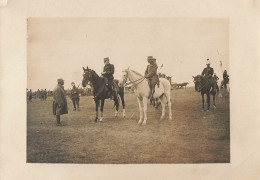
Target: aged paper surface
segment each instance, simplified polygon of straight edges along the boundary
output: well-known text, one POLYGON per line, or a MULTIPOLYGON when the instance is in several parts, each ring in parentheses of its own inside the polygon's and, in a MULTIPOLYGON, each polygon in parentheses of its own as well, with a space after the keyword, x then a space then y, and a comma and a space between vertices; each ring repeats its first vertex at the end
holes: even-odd
POLYGON ((1 157, 0 166, 0 179, 171 179, 175 178, 180 179, 259 179, 260 175, 260 148, 259 144, 260 140, 259 97, 259 33, 259 14, 260 4, 259 0, 249 1, 234 1, 230 2, 222 1, 186 1, 182 2, 174 1, 87 1, 49 1, 29 1, 8 1, 7 5, 0 9, 0 85, 1 89, 0 94, 1 101, 0 110, 0 153, 1 157), (139 18, 143 17, 158 18, 229 18, 229 62, 230 76, 232 77, 230 103, 230 132, 231 156, 230 163, 222 164, 162 164, 130 165, 95 165, 73 164, 36 164, 26 163, 26 106, 25 91, 27 83, 27 18, 42 17, 56 18, 60 17, 69 18, 96 17, 132 17, 139 18))

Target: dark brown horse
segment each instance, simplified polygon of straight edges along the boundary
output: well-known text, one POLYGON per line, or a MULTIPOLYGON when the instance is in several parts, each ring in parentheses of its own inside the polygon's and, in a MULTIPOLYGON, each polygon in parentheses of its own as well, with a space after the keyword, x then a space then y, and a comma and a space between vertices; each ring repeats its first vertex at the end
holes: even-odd
MULTIPOLYGON (((86 87, 87 83, 90 81, 93 87, 93 91, 94 99, 96 107, 96 115, 95 122, 97 122, 98 118, 98 109, 101 101, 100 112, 101 110, 100 121, 104 120, 103 119, 103 111, 105 100, 105 99, 109 99, 111 97, 111 93, 105 83, 105 82, 104 78, 97 75, 95 71, 90 69, 87 66, 86 70, 83 66, 84 73, 83 75, 82 86, 85 87, 86 87)), ((119 97, 121 98, 123 109, 123 117, 125 117, 125 111, 124 92, 124 87, 118 87, 118 81, 116 80, 114 80, 116 88, 115 86, 114 90, 115 89, 112 93, 114 98, 113 99, 115 103, 116 108, 115 117, 117 117, 119 106, 119 97)))
POLYGON ((201 93, 202 99, 202 111, 204 111, 204 94, 208 95, 207 96, 207 102, 208 108, 207 106, 207 111, 209 111, 210 107, 210 93, 213 97, 213 107, 216 108, 215 101, 216 89, 211 92, 210 91, 212 87, 212 86, 209 80, 205 77, 201 75, 197 75, 196 77, 192 76, 194 79, 195 89, 196 91, 201 93))

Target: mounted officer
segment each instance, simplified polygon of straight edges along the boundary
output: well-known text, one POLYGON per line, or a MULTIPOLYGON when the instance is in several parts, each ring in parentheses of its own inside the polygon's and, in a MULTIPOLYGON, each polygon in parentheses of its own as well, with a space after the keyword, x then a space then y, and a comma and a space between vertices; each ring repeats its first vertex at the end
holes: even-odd
POLYGON ((74 110, 75 112, 77 106, 77 110, 79 111, 80 110, 79 107, 79 99, 80 101, 79 95, 79 91, 77 87, 76 87, 74 82, 71 83, 72 87, 71 94, 70 96, 73 103, 74 110))
POLYGON ((156 63, 156 59, 152 56, 148 56, 147 60, 149 64, 146 69, 145 72, 145 79, 146 77, 148 79, 148 83, 150 88, 150 92, 148 98, 151 99, 152 99, 155 89, 155 86, 158 82, 159 84, 159 79, 157 73, 157 71, 158 67, 156 63))
POLYGON ((112 100, 113 98, 113 89, 115 88, 114 85, 113 81, 114 79, 114 75, 113 77, 114 71, 114 66, 112 63, 111 65, 108 57, 106 58, 104 58, 104 63, 105 65, 103 69, 103 72, 101 73, 105 80, 106 85, 108 88, 110 92, 111 96, 110 96, 112 100))
POLYGON ((221 87, 222 89, 223 85, 226 89, 227 86, 225 85, 229 83, 229 75, 228 75, 226 70, 224 70, 223 77, 223 81, 221 87))
POLYGON ((203 70, 201 75, 202 75, 208 79, 212 87, 211 92, 213 92, 216 88, 216 82, 214 78, 212 77, 214 73, 214 69, 211 67, 210 66, 210 62, 208 58, 206 63, 207 67, 203 70))

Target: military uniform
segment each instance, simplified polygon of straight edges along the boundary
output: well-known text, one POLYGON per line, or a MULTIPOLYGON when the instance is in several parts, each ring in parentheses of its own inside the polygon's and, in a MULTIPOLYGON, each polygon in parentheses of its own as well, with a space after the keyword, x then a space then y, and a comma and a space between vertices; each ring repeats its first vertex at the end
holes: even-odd
POLYGON ((55 115, 59 115, 68 114, 68 112, 66 96, 64 89, 65 88, 61 85, 59 84, 54 88, 53 93, 53 114, 55 115))
POLYGON ((217 83, 219 79, 219 78, 215 73, 213 77, 216 83, 216 88, 219 93, 219 88, 217 83))
POLYGON ((71 99, 73 103, 74 110, 76 110, 76 105, 78 109, 79 111, 79 100, 80 100, 79 96, 79 92, 78 88, 74 87, 76 86, 74 85, 71 91, 71 99))
POLYGON ((217 75, 214 75, 213 78, 215 79, 216 83, 219 79, 217 75))
POLYGON ((105 79, 107 84, 112 85, 113 83, 114 75, 113 77, 114 71, 114 65, 112 64, 106 64, 103 69, 103 72, 105 72, 105 74, 103 74, 103 76, 105 79))
POLYGON ((212 77, 214 73, 214 69, 210 67, 206 67, 206 69, 205 67, 202 73, 202 75, 208 78, 212 78, 212 77))
POLYGON ((32 99, 32 92, 30 88, 29 94, 29 98, 28 96, 30 102, 32 99))
POLYGON ((114 65, 109 63, 109 58, 104 58, 104 61, 105 65, 103 69, 102 76, 103 76, 105 80, 105 84, 106 84, 109 90, 109 95, 112 100, 114 98, 114 94, 113 91, 116 87, 113 81, 114 80, 114 76, 113 76, 115 68, 114 69, 114 65))
POLYGON ((155 60, 152 56, 148 56, 148 59, 147 59, 150 64, 147 67, 145 71, 145 78, 149 79, 148 80, 148 83, 151 91, 149 97, 149 98, 153 95, 155 86, 158 83, 159 79, 157 73, 157 71, 158 67, 156 63, 156 58, 155 60))
POLYGON ((230 83, 229 82, 229 74, 228 76, 226 69, 223 74, 223 83, 221 87, 224 85, 225 89, 226 88, 226 84, 230 83))
MULTIPOLYGON (((209 66, 205 68, 204 68, 201 75, 202 75, 208 79, 212 87, 211 93, 212 92, 216 89, 216 82, 214 78, 212 77, 214 73, 214 69, 209 66)), ((209 60, 210 59, 207 59, 207 63, 205 64, 210 65, 209 60)))

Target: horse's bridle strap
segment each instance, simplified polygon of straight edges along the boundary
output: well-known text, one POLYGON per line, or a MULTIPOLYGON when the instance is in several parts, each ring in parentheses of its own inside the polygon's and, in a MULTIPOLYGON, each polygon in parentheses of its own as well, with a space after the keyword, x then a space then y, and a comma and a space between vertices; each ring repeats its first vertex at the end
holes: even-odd
POLYGON ((134 81, 129 83, 125 83, 124 87, 126 87, 128 85, 132 84, 137 85, 141 83, 145 78, 146 77, 142 77, 134 81), (143 80, 139 82, 135 84, 134 83, 140 80, 143 80))

